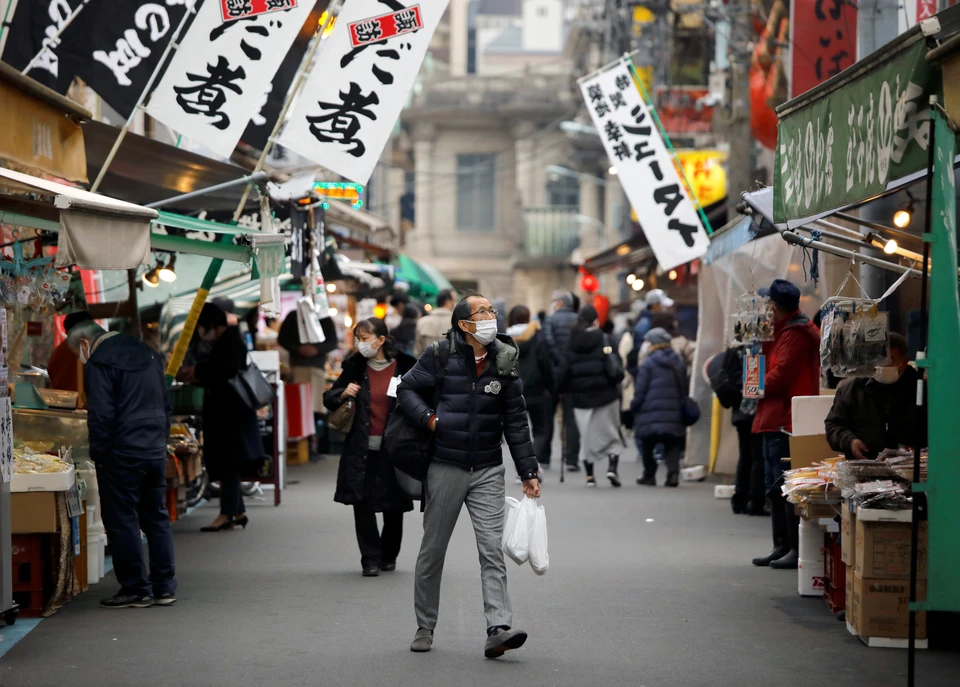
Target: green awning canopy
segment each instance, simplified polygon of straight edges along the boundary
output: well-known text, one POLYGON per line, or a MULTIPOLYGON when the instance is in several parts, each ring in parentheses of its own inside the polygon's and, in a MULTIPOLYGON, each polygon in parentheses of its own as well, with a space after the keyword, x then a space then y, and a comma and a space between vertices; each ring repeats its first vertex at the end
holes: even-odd
POLYGON ((413 298, 420 300, 426 303, 434 303, 439 292, 444 289, 453 289, 452 285, 440 272, 430 265, 418 262, 406 255, 401 253, 396 256, 391 262, 396 268, 395 278, 396 282, 405 282, 409 287, 408 294, 413 298))

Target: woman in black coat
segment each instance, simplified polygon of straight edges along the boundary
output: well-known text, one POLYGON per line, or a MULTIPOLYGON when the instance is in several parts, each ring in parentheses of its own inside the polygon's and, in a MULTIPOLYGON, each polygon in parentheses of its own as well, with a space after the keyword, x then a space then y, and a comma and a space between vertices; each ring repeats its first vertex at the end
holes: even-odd
POLYGON ((219 517, 201 531, 219 531, 233 529, 237 524, 245 529, 248 522, 241 491, 241 474, 255 467, 256 463, 264 458, 263 442, 256 410, 250 410, 230 386, 228 381, 247 368, 248 349, 237 326, 228 326, 226 313, 214 303, 206 303, 199 317, 196 330, 200 340, 212 344, 210 354, 194 368, 194 377, 204 388, 203 417, 203 443, 204 461, 211 479, 220 481, 221 511, 219 517))
POLYGON ((589 305, 581 308, 559 371, 560 392, 571 394, 576 422, 580 436, 580 457, 584 463, 588 486, 595 487, 594 462, 606 458, 608 463, 607 477, 614 488, 621 486, 618 470, 619 450, 622 445, 620 430, 620 404, 621 384, 624 374, 615 342, 599 328, 597 310, 589 305))
POLYGON ((335 501, 353 506, 357 539, 361 554, 362 571, 365 577, 377 577, 381 571, 394 571, 402 540, 403 513, 413 510, 412 499, 398 487, 393 467, 381 444, 387 422, 397 403, 396 390, 400 377, 415 365, 415 358, 394 350, 394 343, 382 319, 372 318, 358 323, 353 331, 358 351, 343 361, 341 377, 324 396, 324 404, 332 413, 352 398, 356 406, 354 421, 345 441, 339 465, 335 501), (383 531, 379 531, 376 516, 378 512, 383 514, 383 531))

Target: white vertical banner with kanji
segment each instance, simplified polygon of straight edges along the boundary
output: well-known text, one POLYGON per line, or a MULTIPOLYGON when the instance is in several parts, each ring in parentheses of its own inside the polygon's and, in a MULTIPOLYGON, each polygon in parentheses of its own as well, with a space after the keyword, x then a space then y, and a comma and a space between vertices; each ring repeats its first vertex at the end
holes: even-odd
POLYGON ((703 256, 709 244, 709 239, 663 140, 652 113, 635 84, 628 59, 623 59, 614 66, 580 82, 583 97, 612 165, 617 169, 617 177, 638 217, 645 235, 661 267, 667 270, 703 256))
POLYGON ((280 138, 280 143, 355 183, 367 183, 388 140, 422 64, 432 36, 450 0, 422 0, 418 3, 398 0, 347 0, 332 33, 321 47, 321 54, 280 138))
POLYGON ((276 72, 315 4, 315 0, 265 0, 261 3, 223 0, 209 0, 203 3, 158 86, 153 92, 146 110, 148 114, 180 133, 224 157, 230 156, 252 116, 259 111, 276 72), (227 21, 223 19, 223 7, 257 11, 261 5, 281 8, 227 21))

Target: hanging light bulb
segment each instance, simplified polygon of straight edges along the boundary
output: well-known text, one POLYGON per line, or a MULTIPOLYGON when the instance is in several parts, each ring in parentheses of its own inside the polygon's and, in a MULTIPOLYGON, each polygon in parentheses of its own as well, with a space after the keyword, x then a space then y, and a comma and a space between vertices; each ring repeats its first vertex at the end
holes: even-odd
POLYGON ((612 166, 608 169, 608 173, 613 176, 616 176, 618 173, 617 167, 612 166))
POLYGON ((330 283, 326 285, 326 289, 328 293, 333 293, 337 290, 336 284, 332 283, 330 283))
POLYGON ((152 288, 158 287, 159 283, 159 271, 157 267, 153 267, 142 276, 142 280, 145 285, 152 288))
POLYGON ((678 274, 676 270, 672 269, 673 270, 670 270, 668 274, 668 278, 672 281, 677 279, 678 274))
POLYGON ((894 213, 893 220, 895 226, 902 229, 907 227, 910 224, 912 215, 911 212, 911 208, 901 208, 894 213))
POLYGON ((169 261, 165 266, 161 266, 158 262, 158 277, 165 282, 170 283, 176 281, 177 277, 175 270, 176 254, 171 254, 169 261))
POLYGON ((632 285, 637 280, 637 276, 634 274, 628 274, 626 278, 626 282, 628 285, 632 285))
POLYGON ((351 316, 349 315, 345 315, 344 318, 344 325, 347 329, 352 328, 353 324, 353 320, 351 316))
POLYGON ((635 291, 639 292, 643 287, 643 281, 639 279, 636 279, 632 284, 632 289, 635 291))
POLYGON ((891 239, 886 242, 883 249, 886 254, 890 255, 895 253, 898 248, 898 244, 896 240, 891 239))
POLYGON ((328 312, 328 316, 330 317, 334 317, 338 314, 338 310, 335 308, 330 308, 328 312))

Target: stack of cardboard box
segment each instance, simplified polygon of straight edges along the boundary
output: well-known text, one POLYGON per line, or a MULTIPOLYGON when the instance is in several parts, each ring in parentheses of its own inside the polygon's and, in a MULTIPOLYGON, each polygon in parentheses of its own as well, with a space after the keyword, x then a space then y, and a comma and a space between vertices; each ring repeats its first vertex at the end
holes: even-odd
MULTIPOLYGON (((846 566, 847 586, 847 619, 849 629, 864 638, 904 639, 908 637, 909 625, 910 566, 911 554, 911 512, 864 509, 852 512, 845 501, 842 526, 842 559, 846 566)), ((927 529, 925 521, 920 527, 917 599, 925 599, 927 570, 927 529)), ((917 639, 926 638, 926 616, 920 612, 917 616, 917 639)))

